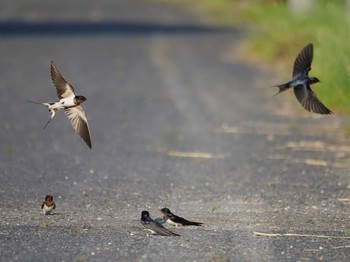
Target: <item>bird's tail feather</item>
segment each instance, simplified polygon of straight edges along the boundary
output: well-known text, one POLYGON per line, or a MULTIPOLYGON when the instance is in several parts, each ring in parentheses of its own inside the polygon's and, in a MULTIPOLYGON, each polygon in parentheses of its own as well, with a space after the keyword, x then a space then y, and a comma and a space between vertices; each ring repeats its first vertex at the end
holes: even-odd
POLYGON ((31 103, 38 104, 43 104, 41 102, 31 101, 33 100, 28 100, 26 101, 31 103))
POLYGON ((45 103, 33 101, 31 100, 26 100, 29 102, 35 104, 40 104, 45 106, 48 107, 53 104, 55 103, 51 102, 45 103))
POLYGON ((43 128, 44 129, 45 129, 52 119, 53 118, 49 118, 49 119, 43 128))
POLYGON ((276 96, 281 93, 285 91, 290 88, 290 87, 289 83, 287 83, 283 84, 274 86, 279 88, 279 91, 275 94, 272 96, 276 96))
POLYGON ((190 222, 186 223, 186 225, 198 226, 202 226, 204 224, 200 222, 196 222, 188 221, 190 222))
MULTIPOLYGON (((55 115, 56 111, 55 109, 50 109, 49 107, 50 117, 49 119, 43 128, 44 129, 46 128, 55 115)), ((48 107, 53 104, 55 103, 43 103, 30 100, 27 100, 28 102, 36 104, 40 104, 45 106, 48 107)))
POLYGON ((50 115, 50 117, 48 121, 43 128, 44 130, 53 118, 55 116, 56 112, 54 109, 49 109, 50 115))

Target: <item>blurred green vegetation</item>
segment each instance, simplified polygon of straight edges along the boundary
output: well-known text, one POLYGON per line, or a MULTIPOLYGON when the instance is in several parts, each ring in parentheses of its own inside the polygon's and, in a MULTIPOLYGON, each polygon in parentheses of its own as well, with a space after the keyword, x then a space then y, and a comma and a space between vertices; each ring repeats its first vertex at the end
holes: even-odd
POLYGON ((271 61, 279 59, 289 64, 291 72, 296 55, 303 47, 310 42, 314 43, 314 58, 310 75, 317 76, 322 82, 315 87, 317 94, 326 105, 335 110, 345 112, 350 112, 350 46, 349 42, 350 36, 350 14, 346 13, 345 5, 343 1, 318 1, 312 9, 302 14, 296 14, 290 11, 287 5, 279 3, 272 4, 265 1, 260 1, 245 11, 241 19, 247 23, 251 31, 248 44, 248 48, 263 55, 264 59, 271 61))
POLYGON ((243 25, 247 28, 248 36, 244 49, 250 55, 249 59, 257 59, 270 64, 275 63, 287 68, 291 74, 294 60, 303 47, 310 43, 314 43, 314 58, 310 75, 317 77, 322 81, 314 87, 319 98, 330 108, 338 112, 350 112, 350 9, 346 10, 345 0, 316 0, 314 5, 310 10, 293 12, 289 9, 286 0, 198 0, 193 1, 194 7, 207 14, 216 22, 227 25, 243 25))

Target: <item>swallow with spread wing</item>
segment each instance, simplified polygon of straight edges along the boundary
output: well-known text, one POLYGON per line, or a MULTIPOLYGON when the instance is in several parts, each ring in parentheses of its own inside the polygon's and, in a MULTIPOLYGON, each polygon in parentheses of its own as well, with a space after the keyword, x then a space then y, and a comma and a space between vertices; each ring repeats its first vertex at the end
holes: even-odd
POLYGON ((64 78, 62 74, 52 61, 51 63, 51 76, 52 80, 57 92, 57 95, 60 100, 56 102, 41 103, 28 100, 28 102, 37 104, 41 104, 47 107, 50 113, 50 117, 44 128, 45 129, 48 124, 59 110, 64 109, 65 113, 69 119, 75 131, 84 141, 89 147, 91 149, 92 147, 89 128, 87 118, 83 109, 80 104, 87 100, 84 96, 79 95, 75 95, 74 89, 72 85, 64 78))
POLYGON ((308 74, 311 69, 311 65, 313 58, 313 44, 309 43, 306 47, 304 47, 298 55, 294 63, 293 73, 292 80, 286 83, 276 86, 280 89, 276 95, 290 88, 293 88, 295 96, 299 102, 306 110, 319 114, 332 114, 332 111, 327 108, 317 97, 315 93, 311 89, 310 85, 320 82, 319 78, 313 77, 309 77, 308 74))

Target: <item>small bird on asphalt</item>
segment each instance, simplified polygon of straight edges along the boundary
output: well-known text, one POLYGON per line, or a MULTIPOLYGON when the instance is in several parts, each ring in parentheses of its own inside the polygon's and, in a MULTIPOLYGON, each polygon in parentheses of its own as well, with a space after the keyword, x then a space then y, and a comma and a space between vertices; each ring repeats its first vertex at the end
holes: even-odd
POLYGON ((54 201, 53 200, 53 196, 51 195, 46 195, 45 200, 42 204, 42 206, 41 206, 43 211, 45 215, 50 215, 52 212, 56 207, 56 205, 54 201))
POLYGON ((298 55, 294 63, 293 73, 292 76, 292 80, 286 83, 276 86, 280 89, 276 95, 290 88, 293 88, 295 96, 299 102, 306 110, 319 114, 332 114, 333 112, 326 107, 317 97, 316 95, 311 89, 310 85, 320 82, 319 78, 313 77, 309 77, 308 74, 311 69, 311 65, 313 58, 313 44, 309 43, 306 47, 304 47, 298 55))
POLYGON ((41 104, 47 107, 50 113, 50 117, 44 128, 45 129, 48 124, 59 110, 64 109, 65 113, 69 119, 75 131, 84 141, 89 147, 91 149, 92 147, 89 128, 87 118, 83 109, 80 104, 87 100, 84 96, 79 95, 75 95, 74 89, 72 85, 68 83, 59 70, 52 61, 51 63, 51 76, 53 83, 56 88, 57 95, 60 100, 56 102, 50 102, 44 103, 36 102, 28 100, 28 102, 37 104, 41 104))
POLYGON ((181 225, 184 226, 201 226, 204 224, 200 222, 197 222, 189 221, 183 218, 173 214, 168 208, 163 208, 160 210, 163 215, 164 220, 169 224, 174 226, 176 227, 181 225))
POLYGON ((164 227, 159 223, 153 220, 150 216, 149 212, 147 211, 142 211, 140 221, 143 226, 153 234, 158 234, 164 236, 180 236, 180 235, 175 233, 164 227))

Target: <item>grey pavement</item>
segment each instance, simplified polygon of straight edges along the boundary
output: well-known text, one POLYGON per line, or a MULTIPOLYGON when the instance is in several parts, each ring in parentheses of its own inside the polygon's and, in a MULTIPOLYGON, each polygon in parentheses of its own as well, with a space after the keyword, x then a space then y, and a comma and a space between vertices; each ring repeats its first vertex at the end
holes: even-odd
POLYGON ((350 258, 349 197, 349 167, 350 143, 342 133, 343 119, 337 116, 317 117, 302 110, 290 93, 272 98, 271 74, 230 58, 244 36, 244 30, 233 28, 222 28, 206 23, 204 18, 183 6, 142 0, 12 1, 0 2, 0 140, 0 261, 297 261, 346 261, 350 258), (89 120, 92 137, 92 150, 75 134, 64 113, 60 112, 46 129, 42 129, 48 118, 48 110, 25 100, 47 101, 56 100, 56 94, 48 72, 52 59, 78 93, 89 98, 83 105, 89 120), (173 229, 180 237, 148 236, 139 221, 141 210, 148 210, 153 218, 161 217, 159 209, 166 206, 180 216, 205 223, 203 227, 178 227, 173 229), (52 216, 44 216, 39 207, 48 193, 54 194, 57 208, 52 216), (259 237, 255 232, 273 234, 259 237))

